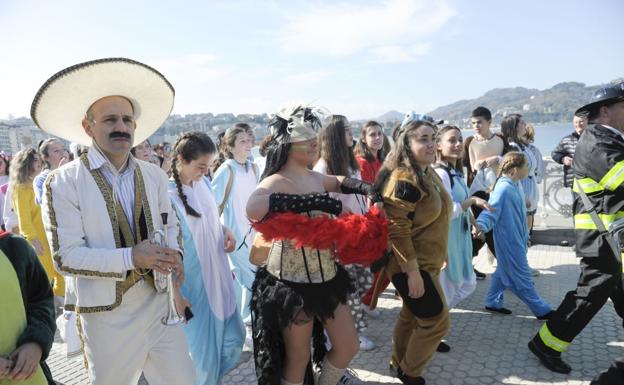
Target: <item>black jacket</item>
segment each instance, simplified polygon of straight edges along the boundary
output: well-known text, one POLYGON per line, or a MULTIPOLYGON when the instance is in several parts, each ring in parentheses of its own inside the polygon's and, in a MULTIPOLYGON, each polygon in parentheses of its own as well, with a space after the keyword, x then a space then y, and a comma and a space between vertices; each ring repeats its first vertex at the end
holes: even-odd
POLYGON ((26 313, 27 326, 17 340, 17 347, 29 342, 37 343, 42 350, 41 366, 49 384, 54 384, 50 371, 45 362, 52 347, 56 328, 55 319, 55 312, 53 294, 48 278, 32 246, 22 237, 8 233, 0 233, 0 248, 4 253, 15 269, 19 282, 26 313))
MULTIPOLYGON (((559 143, 556 148, 552 151, 551 156, 554 161, 560 164, 563 164, 563 158, 567 156, 574 157, 576 149, 580 136, 576 131, 571 134, 564 137, 559 143)), ((572 171, 570 166, 564 165, 563 169, 564 173, 564 187, 572 187, 574 175, 572 171)))
MULTIPOLYGON (((607 229, 614 220, 624 217, 624 138, 619 134, 601 125, 587 128, 579 140, 573 162, 573 168, 575 177, 580 183, 607 229)), ((613 257, 612 252, 607 243, 599 233, 579 195, 574 202, 576 244, 577 257, 613 257)), ((575 185, 573 190, 578 191, 575 185)))

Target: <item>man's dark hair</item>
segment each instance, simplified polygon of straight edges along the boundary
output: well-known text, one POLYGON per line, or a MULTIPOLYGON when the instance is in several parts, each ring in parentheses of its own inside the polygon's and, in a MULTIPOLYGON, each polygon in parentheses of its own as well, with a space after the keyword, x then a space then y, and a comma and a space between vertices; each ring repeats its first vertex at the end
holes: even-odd
POLYGON ((492 120, 492 116, 490 111, 487 107, 479 106, 472 111, 471 117, 475 118, 480 117, 484 118, 485 120, 490 121, 492 120))

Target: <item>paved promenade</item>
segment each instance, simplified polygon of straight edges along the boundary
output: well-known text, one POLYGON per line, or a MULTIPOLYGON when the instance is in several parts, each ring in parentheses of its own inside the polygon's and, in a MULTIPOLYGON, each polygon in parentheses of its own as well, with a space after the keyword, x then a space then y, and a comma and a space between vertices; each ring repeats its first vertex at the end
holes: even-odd
MULTIPOLYGON (((424 374, 428 384, 473 384, 477 385, 496 384, 587 384, 600 371, 606 369, 615 358, 624 356, 624 331, 618 318, 609 302, 574 342, 565 358, 574 369, 568 376, 555 374, 543 368, 527 349, 526 345, 542 324, 531 315, 526 306, 510 293, 506 297, 506 306, 514 311, 510 316, 494 315, 483 311, 483 300, 489 284, 489 278, 479 282, 476 292, 451 312, 452 324, 451 331, 446 340, 452 348, 450 353, 436 355, 424 374)), ((380 300, 381 317, 370 320, 370 335, 377 345, 377 349, 367 352, 361 352, 352 363, 352 367, 365 384, 396 384, 400 383, 388 370, 393 326, 400 308, 400 302, 393 297, 392 291, 387 290, 380 300)), ((531 248, 529 252, 529 262, 532 267, 540 270, 541 274, 535 280, 538 291, 555 308, 566 292, 574 287, 579 272, 578 265, 571 248, 539 245, 531 248)), ((49 362, 56 380, 61 384, 88 384, 81 358, 68 360, 64 357, 65 352, 63 344, 55 343, 49 362)), ((223 385, 244 384, 256 384, 252 360, 242 363, 224 379, 223 385)), ((481 257, 478 268, 486 272, 492 272, 494 268, 487 263, 487 257, 481 257)))

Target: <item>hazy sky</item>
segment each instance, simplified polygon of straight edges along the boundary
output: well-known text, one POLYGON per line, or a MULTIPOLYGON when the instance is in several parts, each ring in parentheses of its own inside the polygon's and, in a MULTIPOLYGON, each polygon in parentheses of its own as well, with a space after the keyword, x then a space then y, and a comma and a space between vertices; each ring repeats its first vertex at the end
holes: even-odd
POLYGON ((50 75, 72 64, 102 57, 122 56, 142 61, 160 70, 176 88, 175 113, 220 112, 249 113, 272 112, 282 103, 294 100, 314 103, 351 118, 374 117, 390 109, 427 111, 458 100, 477 97, 491 88, 521 86, 543 89, 563 81, 580 81, 591 85, 605 82, 624 75, 624 34, 621 29, 624 12, 624 0, 433 1, 407 0, 366 1, 184 1, 0 0, 0 117, 28 115, 33 95, 50 75))

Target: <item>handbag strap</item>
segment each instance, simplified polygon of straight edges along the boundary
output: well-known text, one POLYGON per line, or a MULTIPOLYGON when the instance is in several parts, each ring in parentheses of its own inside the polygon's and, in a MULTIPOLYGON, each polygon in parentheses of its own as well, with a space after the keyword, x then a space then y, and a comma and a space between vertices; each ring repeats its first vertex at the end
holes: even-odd
POLYGON ((221 216, 224 210, 224 208, 228 198, 231 191, 232 186, 234 177, 232 167, 228 164, 226 164, 229 174, 228 183, 227 183, 223 199, 219 206, 219 216, 221 216))
POLYGON ((575 177, 574 182, 577 187, 580 196, 586 211, 589 213, 599 232, 605 235, 605 238, 613 253, 618 263, 621 263, 621 252, 614 240, 612 234, 609 233, 601 219, 599 217, 594 206, 589 199, 579 181, 575 177))

